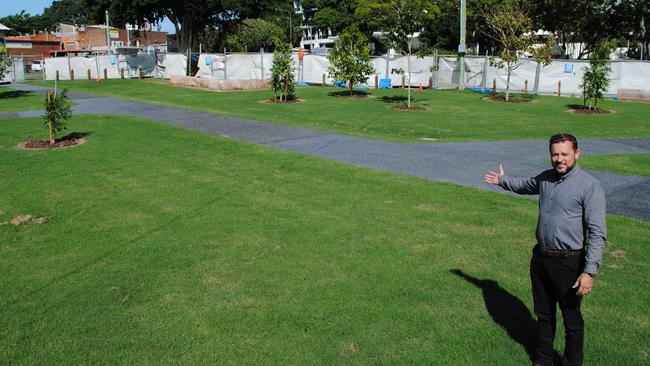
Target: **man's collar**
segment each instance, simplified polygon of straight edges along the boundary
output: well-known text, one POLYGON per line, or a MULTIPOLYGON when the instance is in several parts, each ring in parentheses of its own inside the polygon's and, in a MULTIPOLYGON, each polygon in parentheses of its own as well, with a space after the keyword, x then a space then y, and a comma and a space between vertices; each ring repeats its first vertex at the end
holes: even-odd
POLYGON ((556 173, 557 178, 558 182, 561 182, 567 179, 571 176, 576 174, 576 172, 580 170, 579 165, 578 167, 577 161, 574 166, 567 172, 561 175, 556 173))

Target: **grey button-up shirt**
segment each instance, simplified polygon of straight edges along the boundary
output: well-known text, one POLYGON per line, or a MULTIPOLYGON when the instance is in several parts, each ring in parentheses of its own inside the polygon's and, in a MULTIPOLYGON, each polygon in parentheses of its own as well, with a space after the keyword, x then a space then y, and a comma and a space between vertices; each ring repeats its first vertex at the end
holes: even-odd
POLYGON ((551 250, 579 250, 585 247, 585 267, 583 271, 596 276, 598 268, 602 263, 603 254, 606 237, 606 201, 604 192, 599 182, 577 165, 565 175, 559 175, 552 169, 545 171, 534 177, 528 178, 519 178, 504 176, 500 178, 499 184, 502 188, 521 194, 539 194, 539 213, 536 234, 539 245, 544 249, 551 250))

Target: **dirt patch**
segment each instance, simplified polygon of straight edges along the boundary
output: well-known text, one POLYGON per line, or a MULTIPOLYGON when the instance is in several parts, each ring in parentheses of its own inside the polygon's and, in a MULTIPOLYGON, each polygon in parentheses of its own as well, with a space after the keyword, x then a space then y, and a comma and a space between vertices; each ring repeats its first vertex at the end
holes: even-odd
POLYGON ((533 101, 533 99, 525 98, 510 97, 507 101, 504 96, 490 96, 492 97, 487 97, 483 99, 496 102, 511 103, 515 103, 513 104, 522 103, 528 103, 533 101))
POLYGON ((425 111, 428 110, 424 107, 416 105, 411 105, 410 107, 406 105, 396 105, 394 106, 390 106, 386 107, 389 109, 400 110, 419 111, 425 111))
POLYGON ((614 113, 616 112, 612 110, 602 109, 601 108, 589 109, 588 107, 580 105, 569 105, 568 108, 569 108, 567 112, 576 114, 595 115, 601 115, 614 113))
POLYGON ((626 259, 626 252, 623 250, 618 249, 620 250, 615 250, 611 252, 610 253, 611 256, 615 258, 622 259, 626 259))
POLYGON ((73 138, 64 138, 55 140, 55 144, 51 146, 48 140, 32 140, 19 143, 16 147, 21 149, 32 150, 38 150, 54 148, 69 148, 77 146, 82 144, 87 141, 83 138, 73 138))
POLYGON ((286 101, 277 101, 273 99, 266 99, 258 101, 258 103, 266 104, 279 105, 285 104, 300 103, 305 102, 305 100, 304 99, 296 98, 297 99, 293 99, 286 101))
POLYGON ((37 224, 43 224, 49 221, 50 217, 46 216, 38 216, 36 217, 27 213, 26 215, 19 215, 15 217, 11 220, 7 222, 0 222, 0 226, 8 225, 10 224, 14 226, 20 226, 28 223, 33 222, 37 224))
POLYGON ((19 215, 10 221, 10 224, 17 226, 24 224, 28 222, 32 219, 33 216, 31 215, 19 215))

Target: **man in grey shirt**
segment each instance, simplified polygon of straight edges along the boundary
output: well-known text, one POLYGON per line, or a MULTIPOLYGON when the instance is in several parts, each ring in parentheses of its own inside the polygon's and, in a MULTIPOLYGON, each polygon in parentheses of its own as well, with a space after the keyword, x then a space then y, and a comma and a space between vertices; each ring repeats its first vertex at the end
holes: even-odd
POLYGON ((536 233, 537 243, 533 250, 530 271, 535 311, 538 321, 538 332, 537 355, 532 365, 552 365, 556 318, 556 308, 558 303, 563 316, 565 331, 565 347, 562 365, 582 365, 583 353, 584 324, 580 309, 581 297, 592 291, 593 281, 602 262, 606 233, 606 205, 604 192, 599 182, 581 169, 576 162, 581 153, 574 135, 559 134, 551 137, 549 144, 552 168, 530 178, 507 177, 501 164, 498 172, 491 171, 483 177, 486 182, 520 194, 539 194, 539 213, 536 233))

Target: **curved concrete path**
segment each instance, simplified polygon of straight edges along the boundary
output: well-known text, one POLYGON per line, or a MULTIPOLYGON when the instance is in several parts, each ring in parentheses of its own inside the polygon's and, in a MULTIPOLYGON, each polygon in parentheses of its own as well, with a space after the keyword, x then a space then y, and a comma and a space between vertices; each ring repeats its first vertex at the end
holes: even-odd
MULTIPOLYGON (((72 92, 70 96, 77 104, 74 108, 74 114, 131 115, 168 124, 220 135, 253 143, 368 167, 504 193, 500 188, 483 183, 482 176, 489 170, 493 170, 502 162, 508 175, 531 176, 548 167, 544 160, 547 156, 547 141, 514 141, 410 144, 377 140, 228 117, 213 114, 120 99, 72 92)), ((589 172, 601 181, 607 195, 608 212, 650 221, 650 179, 597 171, 589 172)), ((579 141, 584 155, 634 153, 650 153, 650 138, 629 138, 625 139, 587 139, 579 141)), ((43 111, 26 111, 11 113, 0 113, 0 118, 39 116, 43 111)), ((28 85, 13 84, 11 88, 28 91, 43 92, 46 88, 28 85)))

